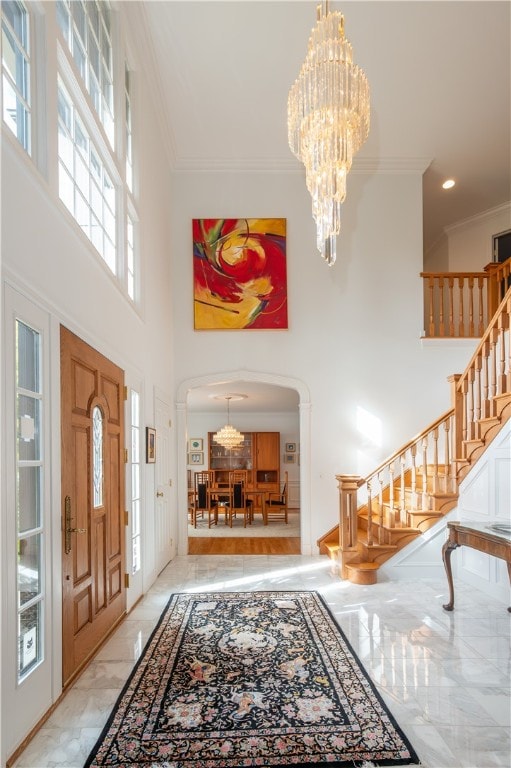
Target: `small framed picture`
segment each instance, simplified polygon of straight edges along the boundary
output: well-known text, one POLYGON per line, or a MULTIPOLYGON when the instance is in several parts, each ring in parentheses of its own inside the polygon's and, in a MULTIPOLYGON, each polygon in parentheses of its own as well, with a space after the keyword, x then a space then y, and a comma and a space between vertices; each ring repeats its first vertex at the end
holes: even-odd
POLYGON ((296 458, 295 454, 291 453, 288 453, 284 454, 284 464, 288 464, 295 463, 296 458))
POLYGON ((203 451, 203 439, 201 438, 190 438, 189 441, 189 452, 203 451))
POLYGON ((204 462, 204 454, 201 450, 196 452, 189 452, 188 457, 188 462, 189 464, 198 465, 202 465, 204 462))
POLYGON ((156 431, 154 428, 146 427, 146 463, 156 463, 156 431))
POLYGON ((295 453, 296 451, 296 443, 294 442, 287 442, 285 445, 285 449, 286 453, 295 453))

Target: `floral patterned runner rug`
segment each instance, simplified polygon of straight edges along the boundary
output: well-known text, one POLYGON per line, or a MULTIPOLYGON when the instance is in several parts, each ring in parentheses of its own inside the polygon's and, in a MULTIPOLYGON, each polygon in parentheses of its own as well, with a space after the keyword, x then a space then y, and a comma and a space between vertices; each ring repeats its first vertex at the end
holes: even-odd
POLYGON ((418 757, 395 721, 318 593, 310 591, 272 591, 264 592, 224 592, 173 594, 114 708, 102 733, 85 766, 149 766, 153 768, 240 768, 244 766, 358 766, 366 760, 378 766, 418 765, 418 757))

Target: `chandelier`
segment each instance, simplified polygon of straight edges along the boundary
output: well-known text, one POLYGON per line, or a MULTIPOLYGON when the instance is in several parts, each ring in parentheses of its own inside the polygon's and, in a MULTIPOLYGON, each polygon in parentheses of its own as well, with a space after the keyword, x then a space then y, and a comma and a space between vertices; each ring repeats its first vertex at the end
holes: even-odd
POLYGON ((231 449, 239 446, 244 441, 244 436, 229 423, 229 403, 232 396, 226 396, 227 404, 227 424, 213 435, 213 440, 227 449, 231 449))
POLYGON ((352 158, 368 137, 370 118, 369 86, 365 74, 353 61, 351 44, 345 37, 343 15, 339 12, 330 12, 328 0, 317 6, 317 23, 310 36, 305 60, 288 96, 288 139, 291 150, 305 166, 307 188, 312 198, 312 210, 317 229, 317 248, 329 266, 336 260, 336 237, 340 231, 340 207, 346 196, 346 179, 352 165, 352 158))

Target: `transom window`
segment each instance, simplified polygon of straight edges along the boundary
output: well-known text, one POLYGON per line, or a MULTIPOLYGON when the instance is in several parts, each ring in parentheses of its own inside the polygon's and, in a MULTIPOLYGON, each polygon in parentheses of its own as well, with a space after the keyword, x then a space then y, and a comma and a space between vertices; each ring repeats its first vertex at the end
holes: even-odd
POLYGON ((29 16, 23 3, 18 1, 2 0, 2 81, 3 121, 16 137, 27 153, 31 155, 31 114, 29 36, 29 16))
POLYGON ((95 110, 104 128, 110 144, 114 146, 113 68, 111 34, 111 16, 109 4, 98 0, 57 0, 57 17, 58 23, 80 76, 90 96, 95 110))
POLYGON ((58 118, 59 196, 100 254, 112 272, 116 275, 116 189, 101 159, 100 154, 91 140, 74 104, 63 85, 59 82, 58 97, 58 118))

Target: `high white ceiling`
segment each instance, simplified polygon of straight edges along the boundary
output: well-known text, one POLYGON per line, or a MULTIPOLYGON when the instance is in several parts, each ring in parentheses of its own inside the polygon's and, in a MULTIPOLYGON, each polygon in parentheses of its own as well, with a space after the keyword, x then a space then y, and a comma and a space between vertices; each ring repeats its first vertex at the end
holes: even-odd
MULTIPOLYGON (((355 160, 353 172, 427 169, 423 177, 425 250, 432 246, 446 227, 511 200, 511 26, 509 1, 372 1, 331 2, 331 8, 344 12, 346 36, 352 42, 355 62, 365 70, 371 89, 371 128, 369 138, 355 160), (457 180, 456 188, 445 193, 439 184, 449 176, 457 180)), ((217 1, 175 0, 127 4, 146 28, 147 52, 156 71, 154 84, 161 106, 168 153, 174 170, 290 170, 303 176, 302 167, 289 150, 287 139, 287 95, 304 59, 310 32, 315 23, 316 1, 252 0, 217 1)))

